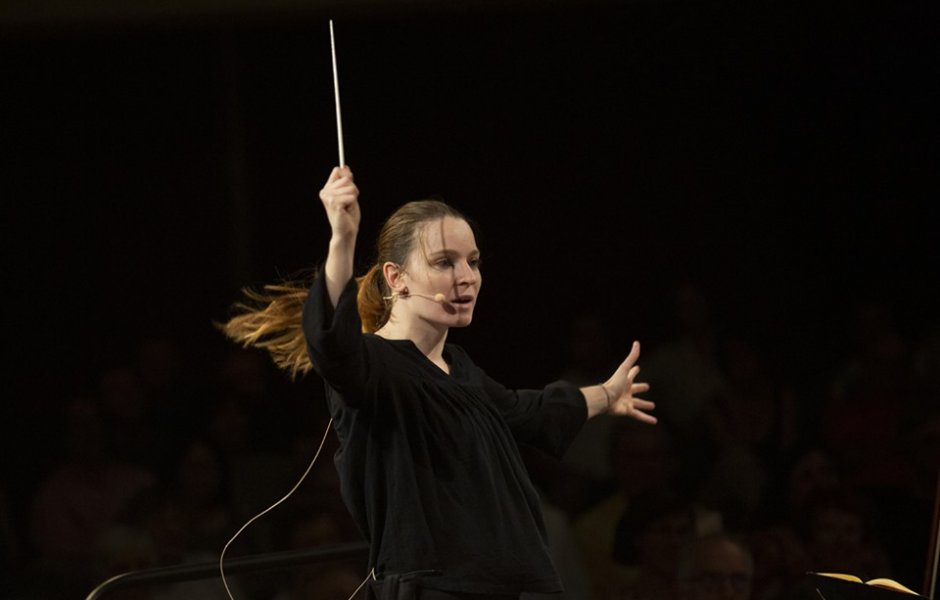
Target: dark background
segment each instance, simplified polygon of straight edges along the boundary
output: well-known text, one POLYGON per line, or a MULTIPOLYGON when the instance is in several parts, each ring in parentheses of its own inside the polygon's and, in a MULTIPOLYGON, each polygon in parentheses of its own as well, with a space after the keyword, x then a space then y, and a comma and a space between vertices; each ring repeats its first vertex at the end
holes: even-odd
MULTIPOLYGON (((805 369, 825 347, 832 321, 862 294, 887 301, 912 332, 936 320, 936 224, 929 214, 936 160, 937 40, 930 3, 641 2, 625 5, 483 8, 460 11, 362 10, 336 15, 347 159, 357 173, 365 212, 360 255, 365 259, 379 221, 403 201, 436 193, 464 209, 481 224, 487 283, 476 328, 460 336, 486 347, 497 370, 507 356, 539 355, 511 366, 523 378, 546 375, 567 317, 584 308, 614 315, 622 335, 654 341, 665 331, 657 324, 670 282, 688 274, 706 285, 720 307, 768 335, 789 367, 805 369)), ((328 232, 315 195, 337 158, 327 16, 314 10, 105 20, 9 26, 3 38, 5 206, 9 340, 18 351, 20 375, 40 373, 47 384, 108 354, 111 343, 146 330, 168 330, 198 343, 214 336, 209 321, 222 317, 240 286, 284 277, 323 258, 328 232)))
MULTIPOLYGON (((6 422, 13 425, 93 386, 102 368, 119 361, 135 340, 150 334, 178 339, 197 365, 224 344, 211 322, 225 317, 241 286, 276 280, 323 260, 329 232, 316 194, 337 159, 328 19, 335 19, 347 160, 356 173, 364 213, 359 255, 365 266, 380 221, 404 201, 438 193, 480 224, 486 286, 472 329, 452 333, 488 372, 510 385, 534 385, 557 376, 564 364, 568 323, 585 310, 606 316, 624 350, 635 337, 651 347, 672 336, 668 294, 674 282, 691 277, 705 288, 722 320, 748 332, 770 356, 776 377, 799 388, 820 384, 846 351, 847 315, 865 299, 888 305, 905 336, 918 341, 938 325, 936 185, 938 73, 936 4, 929 2, 666 2, 464 5, 461 9, 418 4, 191 11, 4 20, 0 32, 5 280, 6 422)), ((43 442, 20 430, 6 454, 43 456, 43 442)), ((5 479, 25 466, 21 460, 7 460, 5 479)))

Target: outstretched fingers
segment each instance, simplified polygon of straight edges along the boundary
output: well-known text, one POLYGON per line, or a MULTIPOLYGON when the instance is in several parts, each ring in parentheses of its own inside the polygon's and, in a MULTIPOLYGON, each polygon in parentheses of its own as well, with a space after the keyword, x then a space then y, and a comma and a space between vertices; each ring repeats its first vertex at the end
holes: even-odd
POLYGON ((624 413, 628 416, 642 422, 650 424, 656 424, 658 421, 656 417, 638 408, 636 404, 630 412, 624 413))
POLYGON ((616 400, 610 404, 611 413, 617 415, 628 416, 645 423, 656 424, 657 418, 647 413, 655 408, 654 402, 637 397, 637 395, 648 391, 651 387, 646 383, 635 381, 640 371, 640 367, 636 364, 640 354, 640 342, 634 342, 628 355, 605 386, 614 392, 616 400))

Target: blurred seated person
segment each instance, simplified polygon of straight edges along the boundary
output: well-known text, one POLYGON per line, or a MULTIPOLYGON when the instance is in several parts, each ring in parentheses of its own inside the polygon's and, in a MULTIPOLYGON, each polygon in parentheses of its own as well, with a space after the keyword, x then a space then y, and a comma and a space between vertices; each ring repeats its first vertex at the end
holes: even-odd
POLYGON ((625 512, 616 527, 611 556, 615 565, 604 582, 596 582, 594 598, 607 598, 613 600, 672 600, 677 596, 676 576, 679 551, 687 542, 696 536, 696 514, 692 502, 671 492, 654 492, 632 498, 625 512))
POLYGON ((748 547, 729 534, 718 533, 694 538, 681 549, 678 559, 677 574, 678 596, 679 600, 749 600, 751 596, 751 587, 754 570, 754 560, 748 547))

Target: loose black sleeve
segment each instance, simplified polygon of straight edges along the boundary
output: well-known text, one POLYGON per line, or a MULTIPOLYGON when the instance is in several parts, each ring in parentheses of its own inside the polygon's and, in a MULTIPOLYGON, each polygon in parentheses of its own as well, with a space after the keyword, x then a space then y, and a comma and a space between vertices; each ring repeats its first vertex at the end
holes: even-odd
POLYGON ((559 458, 564 454, 587 419, 587 407, 583 394, 576 386, 563 382, 555 382, 540 390, 525 389, 521 390, 511 390, 484 374, 483 380, 488 394, 492 399, 518 441, 531 445, 559 458))
POLYGON ((316 277, 310 288, 303 312, 303 329, 308 351, 314 370, 350 404, 355 406, 362 397, 363 382, 368 378, 368 372, 356 299, 357 287, 355 280, 351 278, 343 290, 334 309, 331 305, 324 278, 322 274, 316 277))

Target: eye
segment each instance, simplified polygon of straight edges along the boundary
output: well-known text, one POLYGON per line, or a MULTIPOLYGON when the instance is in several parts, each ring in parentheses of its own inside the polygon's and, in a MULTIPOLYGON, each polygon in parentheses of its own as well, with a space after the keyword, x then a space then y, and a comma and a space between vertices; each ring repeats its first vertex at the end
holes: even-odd
POLYGON ((479 257, 472 259, 468 261, 471 268, 475 269, 479 269, 481 265, 482 261, 479 257))
POLYGON ((439 268, 449 268, 453 266, 453 264, 451 260, 447 258, 440 258, 434 262, 434 265, 439 268))

